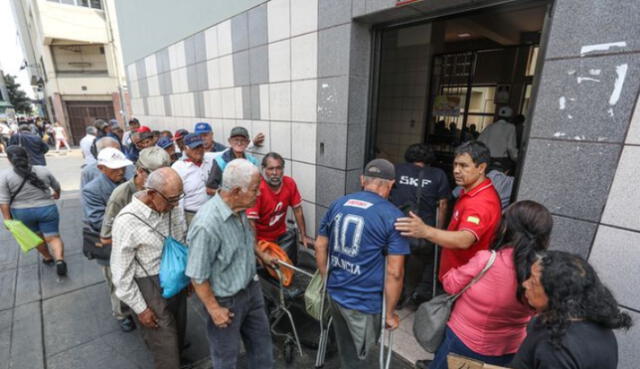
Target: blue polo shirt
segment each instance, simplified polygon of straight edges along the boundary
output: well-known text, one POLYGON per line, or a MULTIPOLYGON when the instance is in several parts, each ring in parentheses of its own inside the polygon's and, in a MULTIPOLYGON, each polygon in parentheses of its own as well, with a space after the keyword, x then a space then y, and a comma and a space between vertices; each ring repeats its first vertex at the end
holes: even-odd
POLYGON ((381 313, 384 282, 385 253, 406 255, 410 253, 408 240, 400 235, 394 226, 396 219, 404 215, 394 205, 380 196, 370 191, 363 191, 347 195, 335 201, 328 210, 321 222, 319 234, 329 238, 330 269, 327 289, 332 299, 343 307, 369 314, 377 314, 381 313))

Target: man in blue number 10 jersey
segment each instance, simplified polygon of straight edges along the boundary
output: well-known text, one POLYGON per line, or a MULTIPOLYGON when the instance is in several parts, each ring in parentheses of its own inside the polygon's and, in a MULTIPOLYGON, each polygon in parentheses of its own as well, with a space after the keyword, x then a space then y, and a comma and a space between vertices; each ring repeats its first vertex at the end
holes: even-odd
POLYGON ((398 328, 399 320, 395 308, 402 290, 404 267, 404 256, 410 253, 409 242, 394 229, 395 220, 404 215, 387 199, 395 180, 395 169, 392 163, 383 159, 375 159, 367 164, 361 179, 363 191, 341 197, 332 204, 322 220, 315 245, 318 268, 324 276, 327 272, 327 256, 330 262, 327 287, 330 309, 342 368, 367 368, 367 354, 379 338, 383 295, 383 290, 386 298, 386 329, 398 328), (385 274, 385 256, 387 256, 386 279, 385 274))

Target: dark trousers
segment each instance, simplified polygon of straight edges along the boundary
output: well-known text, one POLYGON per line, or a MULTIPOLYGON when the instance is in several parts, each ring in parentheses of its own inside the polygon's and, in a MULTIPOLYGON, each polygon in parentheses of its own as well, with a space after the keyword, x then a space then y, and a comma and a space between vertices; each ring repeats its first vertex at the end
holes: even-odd
POLYGON ((431 243, 421 240, 421 245, 417 247, 412 247, 411 254, 405 259, 405 276, 403 294, 407 297, 412 297, 419 302, 428 300, 432 298, 433 290, 433 284, 438 282, 434 280, 434 270, 435 266, 434 262, 435 250, 435 246, 431 243))
POLYGON ((209 314, 205 311, 208 317, 207 322, 207 333, 209 340, 209 347, 214 369, 235 369, 240 351, 240 343, 242 339, 247 355, 249 369, 268 369, 273 368, 273 348, 268 319, 265 308, 263 295, 258 281, 252 281, 245 289, 230 297, 217 298, 218 303, 231 311, 234 315, 231 324, 225 328, 216 327, 209 314))
POLYGON ((187 317, 187 299, 186 301, 187 291, 185 289, 176 295, 168 299, 163 298, 160 288, 159 276, 155 276, 134 279, 135 280, 148 306, 155 314, 157 318, 158 328, 147 328, 141 324, 136 314, 133 314, 137 324, 141 329, 141 333, 147 346, 152 353, 156 369, 180 369, 180 348, 183 346, 185 334, 187 317))
POLYGON ((381 330, 380 314, 367 314, 354 310, 344 308, 330 298, 329 299, 330 312, 333 319, 332 326, 335 334, 336 344, 338 348, 340 364, 340 369, 366 369, 370 368, 368 360, 372 348, 378 340, 381 330))

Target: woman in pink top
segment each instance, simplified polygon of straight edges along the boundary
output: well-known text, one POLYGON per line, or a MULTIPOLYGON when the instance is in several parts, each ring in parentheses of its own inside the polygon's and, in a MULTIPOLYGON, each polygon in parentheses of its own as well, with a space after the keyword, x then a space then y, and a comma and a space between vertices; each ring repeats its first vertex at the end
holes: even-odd
MULTIPOLYGON (((447 354, 454 353, 492 364, 504 366, 510 362, 526 335, 526 327, 534 312, 525 299, 522 283, 529 278, 531 266, 536 260, 536 253, 545 250, 548 246, 553 223, 551 215, 545 207, 533 201, 521 201, 510 206, 505 211, 492 248, 497 252, 496 259, 485 275, 457 299, 448 322, 444 339, 437 351, 429 369, 447 369, 447 354)), ((443 276, 442 283, 445 291, 449 294, 457 294, 483 269, 491 255, 491 251, 479 251, 467 264, 449 271, 443 276)))

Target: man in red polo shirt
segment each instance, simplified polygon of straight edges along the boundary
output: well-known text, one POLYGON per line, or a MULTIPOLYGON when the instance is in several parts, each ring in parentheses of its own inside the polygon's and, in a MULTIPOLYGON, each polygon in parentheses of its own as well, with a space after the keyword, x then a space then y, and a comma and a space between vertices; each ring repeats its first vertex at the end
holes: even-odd
POLYGON ((396 228, 404 236, 427 239, 443 248, 439 271, 439 280, 451 269, 464 265, 474 256, 477 251, 484 250, 489 248, 501 219, 501 204, 500 199, 485 171, 491 159, 489 150, 483 143, 476 141, 468 141, 456 148, 453 166, 453 173, 456 184, 463 187, 460 198, 454 206, 453 213, 447 230, 442 230, 426 225, 417 215, 413 214, 409 217, 399 218, 395 224, 396 228))
POLYGON ((297 249, 290 246, 295 246, 295 239, 290 239, 286 225, 287 208, 292 207, 300 235, 300 240, 306 248, 312 240, 306 234, 306 226, 302 208, 302 200, 295 181, 290 177, 283 175, 285 162, 281 155, 271 151, 262 160, 262 173, 263 179, 260 185, 260 194, 257 198, 255 206, 246 211, 247 216, 254 226, 257 240, 264 240, 277 243, 288 253, 295 263, 296 256, 293 252, 297 249))

